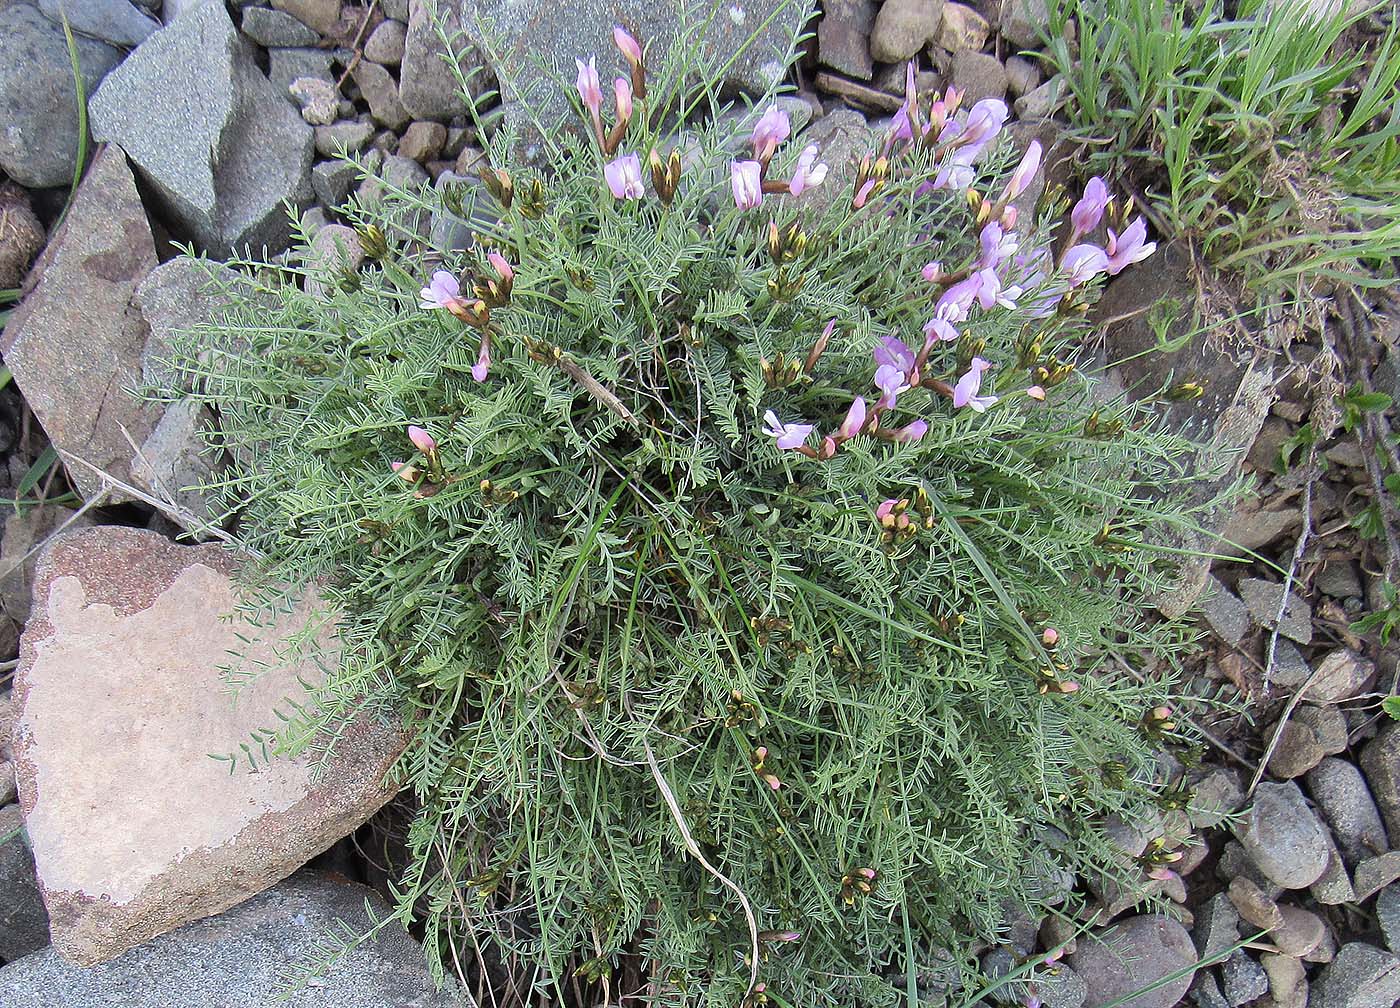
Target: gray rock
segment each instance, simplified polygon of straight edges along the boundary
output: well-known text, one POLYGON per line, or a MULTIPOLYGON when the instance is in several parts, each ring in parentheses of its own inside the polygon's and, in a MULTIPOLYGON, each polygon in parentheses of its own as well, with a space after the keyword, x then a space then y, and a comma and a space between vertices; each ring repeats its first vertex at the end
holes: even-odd
POLYGON ((1330 964, 1322 970, 1313 985, 1309 1008, 1391 1008, 1400 997, 1400 958, 1359 941, 1343 945, 1330 964))
POLYGON ((335 85, 336 78, 332 70, 332 55, 325 50, 301 48, 274 48, 268 50, 268 78, 278 95, 289 95, 292 82, 300 78, 314 77, 335 85))
POLYGON ((1345 751, 1349 746, 1348 729, 1345 717, 1338 707, 1331 705, 1300 704, 1295 710, 1290 720, 1309 727, 1325 755, 1334 755, 1345 751))
POLYGON ((840 201, 849 199, 860 160, 871 151, 875 136, 864 116, 854 109, 842 108, 818 119, 800 136, 803 144, 816 144, 820 150, 820 159, 830 167, 828 175, 822 186, 804 193, 795 201, 796 205, 823 208, 840 201))
POLYGON ((1335 757, 1328 757, 1306 775, 1306 781, 1310 794, 1330 827, 1347 865, 1354 866, 1359 860, 1389 849, 1389 841, 1378 810, 1360 771, 1351 763, 1335 757))
POLYGON ((992 980, 998 980, 1010 974, 1015 968, 1017 964, 1015 952, 1005 947, 996 947, 982 954, 980 961, 980 967, 984 976, 992 980))
POLYGON ((284 11, 250 6, 244 13, 241 25, 242 32, 258 44, 268 47, 307 47, 317 45, 320 41, 319 33, 284 11))
POLYGON ((1274 752, 1268 764, 1268 771, 1275 776, 1286 779, 1296 778, 1315 768, 1324 758, 1325 753, 1311 728, 1291 720, 1282 726, 1274 752))
POLYGON ((1026 48, 1040 48, 1042 44, 1042 34, 1049 26, 1048 0, 1002 0, 1000 12, 1000 30, 1002 37, 1014 45, 1026 48))
POLYGON ((334 209, 344 206, 351 189, 359 178, 359 168, 351 161, 325 161, 315 165, 312 170, 312 183, 317 199, 323 206, 334 209))
POLYGON ((1295 957, 1265 953, 1259 959, 1268 977, 1273 1003, 1281 1008, 1307 1008, 1309 987, 1304 966, 1301 960, 1295 957))
POLYGON ((337 158, 345 154, 354 154, 360 152, 368 143, 374 132, 374 126, 368 122, 347 120, 315 128, 314 142, 317 153, 323 157, 337 158))
MULTIPOLYGON (((22 625, 28 620, 31 610, 33 581, 38 562, 38 555, 45 541, 53 536, 92 525, 91 512, 80 514, 68 508, 54 505, 11 511, 3 520, 3 536, 0 540, 0 610, 17 624, 22 625)), ((8 751, 8 747, 0 743, 0 757, 8 751)))
POLYGON ((1272 881, 1286 889, 1302 889, 1316 881, 1327 867, 1329 851, 1325 828, 1308 806, 1296 782, 1274 783, 1264 782, 1257 787, 1254 802, 1233 829, 1250 860, 1272 881))
POLYGON ((1244 792, 1237 773, 1230 768, 1218 767, 1211 770, 1192 785, 1193 795, 1188 814, 1191 825, 1197 829, 1210 829, 1217 826, 1238 809, 1244 798, 1244 792))
POLYGON ((915 55, 937 36, 944 7, 944 0, 884 0, 874 22, 869 41, 871 54, 876 61, 888 63, 904 62, 915 55))
POLYGON ((1287 691, 1296 691, 1309 679, 1312 669, 1296 645, 1280 635, 1277 641, 1270 679, 1273 685, 1287 691))
POLYGON ((971 103, 987 98, 1001 99, 1005 97, 1008 86, 1007 74, 1001 62, 993 55, 961 50, 953 55, 951 67, 952 82, 964 96, 965 101, 971 103))
POLYGON ((469 1008, 470 999, 449 989, 436 990, 420 946, 396 923, 371 931, 391 910, 380 896, 369 888, 328 875, 305 872, 219 916, 188 925, 90 970, 69 965, 51 947, 0 969, 0 1004, 40 1008, 257 1008, 279 1003, 291 1008, 469 1008), (307 967, 323 958, 322 943, 345 930, 372 936, 333 963, 328 972, 281 1000, 287 975, 299 966, 307 967))
POLYGON ((300 108, 302 117, 306 122, 314 126, 325 126, 335 122, 339 113, 340 96, 334 85, 316 77, 305 77, 294 80, 289 87, 289 92, 300 108))
POLYGON ((0 693, 0 756, 9 760, 11 753, 11 742, 14 722, 16 717, 11 692, 7 689, 0 693))
POLYGON ((280 11, 284 11, 322 35, 332 34, 338 25, 341 15, 340 0, 272 0, 272 6, 280 11))
POLYGON ((11 182, 0 183, 0 289, 18 289, 35 257, 42 247, 46 237, 45 229, 33 212, 27 190, 11 182))
POLYGON ((1061 74, 1056 74, 1046 81, 1019 96, 1013 104, 1013 111, 1018 120, 1032 120, 1048 118, 1068 99, 1069 91, 1061 74))
POLYGON ((1361 860, 1354 870, 1355 896, 1357 901, 1362 902, 1384 887, 1400 878, 1400 851, 1390 851, 1361 860))
POLYGON ((1242 919, 1255 927, 1270 931, 1282 925, 1284 920, 1281 909, 1275 900, 1251 878, 1242 875, 1231 880, 1228 889, 1228 898, 1238 911, 1242 919))
POLYGON ((1323 905, 1337 905, 1355 901, 1355 891, 1340 852, 1329 830, 1327 834, 1328 852, 1328 863, 1323 873, 1310 887, 1310 891, 1317 902, 1323 905))
POLYGON ((439 194, 452 190, 454 200, 461 200, 461 214, 444 202, 442 210, 432 213, 428 243, 440 252, 458 251, 472 247, 473 220, 487 226, 495 220, 494 203, 481 185, 478 177, 457 175, 453 170, 441 174, 433 185, 439 194))
POLYGON ((303 208, 310 202, 311 129, 255 65, 249 44, 237 33, 221 2, 208 0, 151 37, 105 80, 90 104, 94 137, 121 144, 170 212, 203 249, 219 252, 246 244, 278 250, 286 246, 290 228, 283 203, 303 208))
MULTIPOLYGON (((49 944, 49 922, 36 877, 34 863, 23 828, 23 819, 18 804, 0 808, 0 961, 10 961, 27 955, 49 944)), ((29 1002, 14 1001, 16 1007, 29 1002)), ((10 1003, 0 1000, 0 1004, 10 1003)))
MULTIPOLYGON (((146 337, 144 322, 128 302, 138 282, 156 263, 155 246, 134 181, 120 148, 108 147, 95 158, 63 222, 35 267, 39 282, 12 315, 0 338, 0 353, 54 445, 124 482, 130 478, 130 437, 139 444, 155 426, 159 410, 135 399, 124 390, 140 387, 140 360, 146 337)), ((68 469, 80 492, 89 497, 99 492, 105 482, 85 466, 73 463, 68 469)), ((120 489, 112 489, 115 500, 129 499, 120 489)))
MULTIPOLYGON (((78 127, 76 93, 66 41, 61 29, 26 2, 0 6, 0 168, 19 184, 36 189, 71 184, 76 164, 78 127)), ((120 52, 109 45, 85 38, 77 40, 77 51, 87 94, 91 94, 120 59, 120 52)))
POLYGON ((990 24, 979 12, 966 4, 951 2, 943 4, 940 22, 935 41, 940 48, 954 54, 963 51, 979 51, 984 48, 990 34, 990 24))
MULTIPOLYGON (((402 102, 414 119, 450 119, 467 113, 467 101, 460 95, 458 78, 446 60, 447 53, 429 5, 420 0, 411 0, 409 17, 401 56, 400 81, 402 102)), ((463 4, 483 9, 498 8, 509 17, 516 12, 512 2, 475 4, 472 0, 446 0, 436 6, 448 33, 455 33, 462 28, 463 4)), ((472 98, 480 97, 487 88, 486 76, 479 72, 484 65, 483 57, 475 45, 469 45, 456 56, 463 75, 472 75, 472 98)), ((579 6, 568 8, 568 16, 572 18, 580 14, 579 6)), ((550 8, 537 9, 538 14, 547 18, 550 8)), ((551 39, 551 43, 557 45, 559 40, 551 39)))
POLYGON ((1041 72, 1032 60, 1016 56, 1006 58, 1005 67, 1008 79, 1008 90, 1013 97, 1019 98, 1032 92, 1041 84, 1041 72))
POLYGON ((1206 594, 1200 606, 1201 614, 1211 628, 1221 640, 1232 645, 1240 642, 1251 627, 1249 612, 1244 603, 1217 579, 1212 576, 1207 579, 1206 594))
POLYGON ((1363 748, 1360 761, 1372 794, 1380 810, 1389 835, 1400 839, 1400 723, 1391 722, 1385 725, 1373 740, 1363 748))
POLYGON ((383 65, 398 66, 404 57, 406 40, 406 27, 404 23, 393 20, 385 20, 373 31, 365 42, 363 49, 364 58, 383 65))
POLYGON ((410 120, 410 115, 402 103, 400 89, 387 69, 375 63, 362 61, 352 70, 352 77, 370 107, 370 112, 375 121, 393 130, 402 129, 410 120))
POLYGON ((307 271, 306 290, 315 297, 329 298, 344 275, 356 273, 365 259, 365 254, 355 230, 343 225, 330 224, 320 229, 315 235, 307 252, 304 266, 307 271))
POLYGON ((1328 937, 1327 925, 1319 916, 1307 910, 1287 904, 1281 904, 1279 908, 1282 919, 1281 925, 1271 930, 1270 937, 1279 951, 1287 955, 1301 957, 1313 953, 1328 937))
POLYGON ((1342 648, 1328 653, 1315 666, 1315 677, 1305 693, 1305 699, 1317 702, 1334 702, 1350 698, 1360 692, 1375 672, 1375 664, 1350 649, 1342 648))
POLYGON ((1128 998, 1123 1004, 1132 1008, 1172 1008, 1190 987, 1197 956, 1189 935, 1179 923, 1164 915, 1143 915, 1124 919, 1100 934, 1084 937, 1068 963, 1087 983, 1086 1008, 1101 1008, 1122 998, 1128 998), (1131 996, 1165 977, 1179 972, 1183 975, 1150 991, 1131 996))
POLYGON ((1190 1002, 1198 1008, 1230 1008, 1213 973, 1205 969, 1200 969, 1197 973, 1187 996, 1190 1002))
POLYGON ((1086 981, 1069 965, 1060 965, 1052 972, 1039 976, 1035 983, 1037 995, 1045 1008, 1083 1008, 1088 995, 1088 987, 1086 981))
POLYGON ((1282 620, 1278 619, 1283 587, 1281 583, 1268 581, 1258 578, 1244 578, 1238 584, 1240 595, 1256 625, 1271 631, 1277 623, 1280 635, 1301 644, 1307 645, 1312 640, 1311 607, 1295 592, 1290 591, 1282 615, 1282 620))
POLYGON ((137 46, 160 27, 160 23, 126 0, 82 0, 81 4, 60 0, 38 0, 38 7, 53 23, 61 25, 65 16, 74 33, 126 49, 137 46))
POLYGON ((1264 995, 1269 989, 1268 976, 1259 964, 1241 949, 1229 957, 1221 967, 1222 992, 1227 1003, 1233 1008, 1237 1008, 1264 995))
POLYGON ((1376 900, 1375 909, 1379 925, 1387 947, 1392 952, 1400 951, 1400 884, 1391 884, 1382 889, 1376 900))
POLYGON ((1217 893, 1198 910, 1192 934, 1195 946, 1202 960, 1211 959, 1235 944, 1239 938, 1240 913, 1225 893, 1217 893))
POLYGON ((440 155, 447 139, 447 130, 441 123, 420 121, 410 124, 405 131, 398 147, 398 155, 422 163, 434 160, 440 155))
POLYGON ((0 760, 0 807, 16 801, 17 794, 16 768, 10 760, 0 760))
POLYGON ((382 0, 380 5, 386 17, 401 22, 407 22, 409 16, 410 0, 382 0))
POLYGON ((873 63, 870 52, 869 39, 878 8, 877 0, 827 0, 822 6, 823 15, 817 27, 818 54, 821 63, 851 77, 868 81, 873 76, 873 63))
POLYGON ((1364 591, 1360 578, 1359 570, 1354 560, 1347 557, 1334 555, 1328 557, 1321 568, 1314 575, 1312 583, 1316 590, 1337 599, 1343 599, 1362 596, 1364 591))

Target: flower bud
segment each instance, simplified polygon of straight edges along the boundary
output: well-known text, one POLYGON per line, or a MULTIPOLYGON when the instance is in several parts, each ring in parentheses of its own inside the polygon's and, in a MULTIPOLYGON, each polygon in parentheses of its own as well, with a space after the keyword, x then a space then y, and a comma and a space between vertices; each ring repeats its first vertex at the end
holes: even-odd
POLYGON ((410 425, 407 429, 407 435, 413 446, 426 456, 430 457, 436 452, 438 447, 437 443, 427 431, 418 426, 410 425))

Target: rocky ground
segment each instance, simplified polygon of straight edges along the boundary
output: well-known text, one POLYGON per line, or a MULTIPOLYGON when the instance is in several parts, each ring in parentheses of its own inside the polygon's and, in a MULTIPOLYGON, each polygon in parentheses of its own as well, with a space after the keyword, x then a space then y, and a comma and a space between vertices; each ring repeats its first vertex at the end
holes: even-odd
MULTIPOLYGON (((124 391, 149 381, 171 336, 210 314, 198 267, 173 247, 188 242, 217 260, 246 245, 282 251, 291 237, 283 205, 297 207, 319 263, 358 258, 359 244, 337 210, 350 195, 372 202, 385 187, 472 185, 480 148, 419 0, 274 0, 270 5, 212 0, 93 0, 69 5, 95 151, 79 189, 69 192, 79 152, 76 92, 56 0, 0 0, 0 287, 23 291, 0 342, 11 381, 0 391, 1 496, 15 498, 0 540, 0 956, 0 1006, 268 1004, 285 968, 315 958, 333 919, 359 930, 386 906, 363 882, 384 883, 398 811, 378 781, 398 742, 366 724, 353 726, 326 777, 296 762, 233 775, 211 752, 259 765, 268 703, 294 689, 296 670, 227 704, 218 673, 229 648, 264 649, 274 630, 220 622, 232 603, 226 563, 214 547, 171 542, 208 515, 197 490, 212 461, 193 450, 198 414, 139 402, 124 391), (340 158, 359 154, 371 178, 340 158), (64 466, 44 461, 51 443, 64 466)), ((1178 417, 1219 448, 1226 467, 1202 491, 1244 472, 1255 487, 1194 543, 1223 555, 1158 607, 1174 614, 1205 598, 1196 687, 1217 692, 1232 711, 1202 724, 1211 742, 1198 764, 1163 758, 1180 800, 1149 821, 1119 824, 1122 877, 1064 881, 1086 897, 1084 912, 1040 919, 1009 911, 1004 943, 984 949, 981 967, 994 977, 1068 941, 1066 956, 1032 996, 1056 1008, 1101 1008, 1177 970, 1184 976, 1130 1002, 1136 1008, 1167 1008, 1184 999, 1201 1008, 1391 1008, 1400 993, 1400 728, 1379 712, 1379 698, 1396 690, 1396 649, 1348 628, 1360 614, 1383 606, 1385 546, 1352 524, 1375 498, 1362 439, 1340 430, 1307 447, 1300 434, 1333 428, 1314 396, 1333 344, 1305 331, 1289 341, 1230 353, 1202 337, 1169 357, 1110 370, 1129 392, 1158 383, 1159 369, 1202 376, 1208 393, 1178 417), (1220 963, 1190 968, 1259 934, 1220 963)), ((1036 56, 1047 19, 1043 1, 826 0, 786 105, 839 174, 901 102, 904 60, 917 59, 919 87, 1006 99, 1014 111, 1013 140, 1067 153, 1054 118, 1061 89, 1036 56)), ((466 994, 433 992, 414 941, 395 923, 290 1000, 300 1006, 462 1005, 466 994)), ((1134 311, 1165 295, 1190 300, 1196 291, 1183 250, 1169 247, 1105 296, 1108 360, 1126 358, 1153 336, 1134 311)), ((510 0, 497 10, 520 50, 564 57, 605 48, 616 5, 582 2, 534 16, 510 0)), ((1394 305, 1374 295, 1350 313, 1345 365, 1400 400, 1394 305)), ((729 84, 752 92, 775 72, 786 13, 729 84)), ((752 0, 701 42, 721 48, 780 8, 778 0, 752 0)), ((662 39, 675 23, 669 3, 622 3, 642 36, 662 39)), ((446 251, 467 239, 462 221, 423 221, 423 239, 446 251)))

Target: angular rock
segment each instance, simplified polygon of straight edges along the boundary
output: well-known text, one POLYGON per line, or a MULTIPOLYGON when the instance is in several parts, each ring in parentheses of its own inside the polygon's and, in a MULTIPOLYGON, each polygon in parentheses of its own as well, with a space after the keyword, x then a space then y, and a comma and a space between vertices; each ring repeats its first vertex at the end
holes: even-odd
POLYGON ((0 806, 5 806, 17 800, 16 772, 13 763, 7 760, 0 760, 0 806))
POLYGON ((245 12, 241 24, 242 32, 258 44, 268 47, 305 47, 316 46, 320 41, 319 33, 284 11, 250 6, 245 12))
POLYGON ((1343 946, 1330 964, 1322 970, 1312 987, 1312 996, 1309 1002, 1310 1008, 1391 1008, 1400 997, 1400 960, 1394 955, 1364 943, 1354 942, 1343 946))
POLYGON ((286 99, 257 67, 250 44, 236 31, 221 2, 206 0, 149 39, 108 76, 89 103, 94 138, 120 143, 166 208, 201 248, 215 252, 248 245, 284 249, 291 230, 283 202, 301 209, 309 204, 312 131, 286 99))
POLYGON ((375 63, 361 62, 352 70, 352 77, 370 107, 370 112, 375 121, 393 130, 401 129, 410 119, 410 115, 403 105, 399 86, 385 68, 375 63))
POLYGON ((1400 851, 1388 851, 1388 852, 1364 859, 1357 864, 1354 874, 1355 886, 1355 897, 1358 902, 1368 899, 1376 892, 1400 878, 1400 851))
POLYGON ((447 137, 446 127, 436 122, 419 121, 411 124, 405 131, 398 148, 398 155, 422 163, 436 159, 444 147, 447 137))
POLYGON ((1231 955, 1221 967, 1222 992, 1227 1003, 1233 1008, 1237 1008, 1264 995, 1268 990, 1268 976, 1260 965, 1242 950, 1231 955))
MULTIPOLYGON (((359 153, 368 143, 374 132, 372 123, 356 120, 347 120, 316 128, 314 140, 317 153, 324 157, 339 157, 345 154, 359 153)), ((313 180, 315 170, 313 166, 313 180)))
POLYGON ((298 78, 315 77, 333 85, 337 81, 332 69, 332 55, 325 50, 301 48, 275 48, 268 50, 268 79, 278 96, 289 96, 290 85, 298 78))
POLYGON ((325 161, 315 165, 312 170, 312 184, 318 200, 324 207, 339 208, 345 203, 350 190, 359 178, 359 168, 351 161, 325 161))
POLYGON ((1271 931, 1270 936, 1278 950, 1284 954, 1299 957, 1309 955, 1322 944, 1327 936, 1327 927, 1324 921, 1314 913, 1288 904, 1282 904, 1279 908, 1283 922, 1271 931))
POLYGON ((1325 755, 1335 755, 1346 750, 1349 744, 1348 729, 1345 717, 1337 706, 1329 705, 1300 704, 1295 710, 1291 720, 1309 727, 1325 755))
POLYGON ((1252 880, 1244 875, 1231 880, 1228 890, 1228 898, 1233 906, 1237 909, 1241 918, 1257 928, 1271 931, 1283 925, 1284 921, 1281 909, 1277 903, 1252 880))
POLYGON ((1360 761, 1372 794, 1380 810, 1389 835, 1400 838, 1400 723, 1393 722, 1385 725, 1373 740, 1363 748, 1360 761))
POLYGON ((1047 0, 1002 0, 1000 12, 1000 33, 1006 40, 1016 46, 1036 49, 1042 45, 1042 32, 1049 27, 1049 16, 1047 0))
MULTIPOLYGON (((467 113, 467 101, 460 95, 458 78, 445 59, 446 51, 433 16, 432 6, 436 7, 449 34, 462 28, 463 6, 498 7, 508 10, 518 4, 508 0, 504 4, 490 3, 475 4, 473 0, 448 0, 434 6, 420 0, 410 0, 410 11, 401 58, 400 77, 401 97, 410 117, 417 119, 450 119, 467 113)), ((483 67, 483 58, 476 46, 468 46, 459 56, 458 64, 465 76, 483 67)), ((477 72, 468 80, 473 84, 472 97, 478 97, 487 89, 483 73, 477 72)), ((573 17, 580 13, 577 7, 569 8, 568 16, 573 17)), ((547 8, 538 10, 542 16, 548 12, 547 8)))
POLYGON ((401 62, 405 53, 406 33, 406 26, 399 21, 385 20, 370 35, 364 44, 363 51, 364 58, 383 65, 398 66, 401 62))
POLYGON ((24 189, 10 182, 0 183, 0 289, 18 289, 25 277, 33 260, 44 244, 45 230, 31 208, 28 195, 24 189))
POLYGON ((291 1008, 469 1008, 471 1000, 450 988, 437 990, 420 947, 397 923, 370 931, 391 910, 381 897, 367 887, 319 872, 305 872, 214 918, 187 925, 93 969, 81 969, 67 963, 51 948, 0 968, 0 1004, 39 1008, 262 1008, 276 1003, 291 1008), (288 972, 323 959, 322 943, 343 929, 372 936, 332 963, 327 973, 282 998, 288 972))
POLYGON ((1213 959, 1239 941, 1240 913, 1225 893, 1216 893, 1198 912, 1192 934, 1195 946, 1202 960, 1213 959))
POLYGON ((940 25, 936 37, 937 44, 943 49, 955 54, 961 51, 980 51, 986 45, 990 32, 990 24, 973 8, 962 3, 948 2, 943 5, 940 25))
POLYGON ((1283 584, 1256 578, 1244 578, 1238 585, 1240 596, 1256 625, 1271 631, 1277 623, 1280 635, 1301 644, 1309 644, 1312 638, 1311 610, 1308 604, 1294 592, 1290 591, 1280 620, 1279 615, 1283 584))
MULTIPOLYGON (((27 3, 0 4, 0 169, 21 186, 39 188, 71 184, 76 164, 78 127, 76 93, 65 37, 61 28, 27 3)), ((79 38, 76 46, 87 95, 92 93, 120 59, 120 50, 95 40, 79 38)))
POLYGON ((1375 664, 1350 649, 1342 648, 1328 653, 1316 665, 1314 679, 1305 694, 1305 699, 1317 702, 1335 702, 1349 698, 1360 692, 1375 672, 1375 664))
POLYGON ((873 27, 878 7, 876 0, 828 0, 822 5, 823 15, 817 27, 818 50, 820 63, 849 76, 869 81, 873 75, 873 63, 870 51, 870 34, 873 27))
POLYGON ((1197 972, 1187 995, 1188 1000, 1198 1008, 1230 1008, 1221 991, 1219 984, 1212 973, 1202 968, 1197 972))
POLYGON ((847 190, 853 183, 860 160, 865 154, 870 152, 874 135, 864 116, 853 109, 838 109, 816 120, 802 135, 802 142, 819 145, 822 160, 829 166, 828 176, 822 186, 803 193, 796 202, 798 206, 825 207, 831 203, 845 198, 847 190))
POLYGON ((1212 575, 1207 581, 1207 593, 1200 606, 1201 614, 1220 639, 1229 644, 1238 644, 1249 630, 1251 625, 1249 612, 1243 601, 1212 575))
POLYGON ((1348 866, 1353 866, 1362 859, 1389 849, 1389 841, 1378 810, 1360 771, 1351 763, 1335 757, 1328 757, 1306 775, 1306 782, 1310 793, 1331 830, 1348 866))
POLYGON ((274 709, 308 699, 303 683, 317 683, 324 654, 334 661, 333 629, 325 625, 310 655, 294 665, 273 654, 314 609, 307 601, 269 627, 224 618, 235 609, 235 557, 217 546, 180 547, 151 532, 103 526, 62 538, 50 546, 37 571, 34 612, 22 639, 14 697, 20 711, 14 744, 21 800, 58 951, 72 963, 91 966, 192 920, 223 911, 270 886, 362 823, 393 794, 383 779, 402 744, 396 730, 365 717, 346 727, 322 776, 315 778, 308 758, 257 757, 259 733, 279 724, 274 709), (221 669, 231 663, 240 676, 237 698, 229 699, 221 669), (234 751, 248 738, 254 745, 230 762, 209 754, 234 751))
POLYGON ((1054 972, 1036 979, 1036 993, 1045 1008, 1083 1008, 1088 994, 1087 982, 1072 968, 1066 965, 1060 965, 1054 972))
POLYGON ((872 57, 878 62, 895 63, 906 61, 923 49, 938 33, 943 13, 944 0, 884 0, 875 19, 870 36, 870 49, 872 57))
POLYGON ((334 32, 339 22, 341 14, 340 0, 272 0, 272 5, 275 9, 288 13, 303 24, 323 35, 327 35, 334 32))
POLYGON ((340 95, 333 84, 316 77, 305 77, 294 79, 287 89, 300 108, 302 117, 306 122, 314 126, 325 126, 335 122, 339 113, 340 95))
POLYGON ((1277 640, 1270 680, 1273 685, 1287 691, 1297 691, 1311 676, 1312 670, 1307 661, 1294 643, 1281 636, 1277 640))
POLYGON ((1392 884, 1385 887, 1377 897, 1375 908, 1379 925, 1387 946, 1392 953, 1400 949, 1400 885, 1392 884))
POLYGON ((1310 887, 1310 891, 1317 902, 1323 905, 1337 905, 1355 901, 1355 891, 1340 852, 1329 832, 1327 836, 1328 846, 1328 863, 1323 873, 1310 887))
MULTIPOLYGON (((36 286, 15 310, 0 339, 0 352, 53 444, 61 451, 68 452, 124 482, 129 478, 130 445, 123 431, 139 444, 153 429, 159 411, 130 397, 126 389, 139 386, 140 355, 146 339, 144 322, 128 302, 137 283, 156 263, 154 243, 134 181, 121 150, 110 146, 95 158, 63 222, 35 267, 36 286)), ((100 491, 103 481, 86 467, 72 463, 69 474, 85 497, 100 491)), ((111 499, 130 499, 115 488, 111 499)))
POLYGON ((1250 860, 1272 881, 1288 890, 1305 888, 1317 880, 1327 867, 1329 849, 1325 828, 1308 806, 1297 784, 1290 781, 1286 783, 1261 783, 1256 790, 1254 802, 1233 829, 1250 860))
POLYGON ((1133 994, 1170 975, 1185 970, 1184 975, 1153 990, 1138 994, 1123 1002, 1124 1008, 1172 1008, 1190 987, 1197 956, 1189 935, 1179 923, 1163 915, 1143 915, 1124 919, 1100 934, 1085 937, 1068 963, 1085 981, 1088 987, 1085 1008, 1100 1008, 1133 994))
POLYGON ((334 290, 342 276, 355 274, 365 259, 363 248, 354 229, 343 225, 327 225, 317 232, 308 250, 305 263, 307 271, 306 290, 314 296, 328 298, 334 290))
POLYGON ((1067 99, 1069 92, 1062 75, 1056 74, 1048 80, 1027 91, 1015 100, 1013 108, 1016 117, 1021 120, 1031 120, 1047 118, 1053 114, 1067 99))
POLYGON ((1309 988, 1304 965, 1298 958, 1270 953, 1266 953, 1260 956, 1260 962, 1267 974, 1273 1003, 1281 1008, 1306 1008, 1309 988))
POLYGON ((81 3, 66 3, 62 0, 37 0, 39 9, 54 23, 61 25, 65 17, 75 35, 85 36, 117 47, 129 48, 137 46, 160 27, 160 23, 147 15, 127 0, 85 0, 81 3))
POLYGON ((49 944, 49 922, 35 874, 34 861, 27 842, 22 814, 19 805, 9 805, 0 809, 0 961, 10 961, 24 956, 49 944))
POLYGON ((1282 727, 1274 752, 1268 764, 1268 771, 1277 777, 1288 779, 1299 777, 1316 767, 1323 759, 1325 754, 1313 731, 1306 726, 1291 720, 1282 727))
POLYGON ((1188 813, 1191 825, 1197 829, 1210 829, 1217 826, 1238 809, 1244 798, 1244 793, 1237 773, 1229 768, 1217 767, 1206 774, 1192 785, 1193 797, 1188 813))

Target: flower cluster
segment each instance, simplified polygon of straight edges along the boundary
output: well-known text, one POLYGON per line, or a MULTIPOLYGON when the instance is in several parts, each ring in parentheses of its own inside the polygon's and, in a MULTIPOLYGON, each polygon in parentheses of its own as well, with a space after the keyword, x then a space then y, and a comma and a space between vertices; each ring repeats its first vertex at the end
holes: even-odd
POLYGON ((768 178, 770 166, 778 147, 791 136, 790 116, 776 104, 769 107, 761 116, 754 127, 750 139, 754 158, 730 162, 730 180, 735 206, 743 211, 761 206, 765 194, 786 194, 797 196, 822 184, 828 172, 828 165, 817 161, 819 150, 814 144, 803 148, 789 178, 785 180, 768 178))

